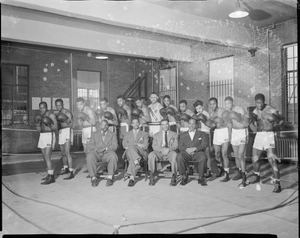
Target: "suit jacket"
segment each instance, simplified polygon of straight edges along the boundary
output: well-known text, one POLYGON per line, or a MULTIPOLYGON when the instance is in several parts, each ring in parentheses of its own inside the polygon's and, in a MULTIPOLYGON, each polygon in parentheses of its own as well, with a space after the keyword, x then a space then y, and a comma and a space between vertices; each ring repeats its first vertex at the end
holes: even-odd
MULTIPOLYGON (((161 151, 163 147, 162 147, 164 131, 163 132, 162 130, 155 134, 154 133, 152 147, 154 151, 161 151)), ((177 133, 174 132, 169 130, 168 139, 168 143, 169 149, 170 151, 174 151, 177 150, 178 146, 178 137, 177 133)))
POLYGON ((208 147, 209 139, 208 140, 208 135, 204 132, 196 130, 196 131, 192 142, 189 133, 189 131, 184 132, 180 135, 179 142, 179 151, 186 151, 187 148, 196 147, 196 152, 201 151, 205 151, 206 147, 208 147))
POLYGON ((145 149, 141 149, 143 148, 140 149, 146 151, 148 150, 149 142, 149 137, 148 133, 144 132, 139 129, 139 131, 137 135, 136 140, 134 140, 133 130, 130 131, 125 134, 122 144, 124 148, 128 146, 133 146, 138 144, 136 143, 139 143, 145 145, 145 149))
POLYGON ((105 148, 107 147, 107 151, 116 151, 118 146, 118 142, 117 139, 116 134, 110 131, 107 131, 103 142, 102 137, 101 130, 100 130, 93 133, 92 134, 91 138, 88 144, 88 150, 94 150, 100 148, 100 149, 105 148))

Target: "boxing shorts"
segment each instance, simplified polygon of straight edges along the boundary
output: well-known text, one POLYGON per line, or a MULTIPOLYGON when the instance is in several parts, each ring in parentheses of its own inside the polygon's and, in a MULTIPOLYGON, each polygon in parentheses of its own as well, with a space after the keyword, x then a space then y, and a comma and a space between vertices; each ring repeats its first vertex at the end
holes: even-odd
POLYGON ((269 148, 275 148, 275 135, 273 131, 269 132, 262 131, 264 132, 257 132, 256 135, 253 146, 253 148, 260 150, 265 150, 269 148))
POLYGON ((91 126, 87 127, 84 127, 82 130, 82 143, 84 144, 88 144, 89 141, 91 137, 92 133, 92 132, 96 132, 96 128, 91 126))
POLYGON ((68 127, 69 128, 64 128, 59 130, 59 145, 64 145, 66 143, 71 142, 71 145, 73 145, 73 129, 68 127))
POLYGON ((232 146, 238 146, 244 144, 248 143, 247 142, 248 130, 247 128, 240 129, 236 129, 232 128, 232 132, 231 143, 232 146))
POLYGON ((56 140, 55 133, 53 132, 43 132, 45 133, 40 133, 40 135, 38 143, 38 148, 43 149, 47 147, 52 147, 53 150, 55 145, 56 140))
POLYGON ((228 128, 226 127, 224 128, 216 129, 214 130, 213 141, 213 145, 222 145, 224 143, 229 142, 229 135, 228 128))

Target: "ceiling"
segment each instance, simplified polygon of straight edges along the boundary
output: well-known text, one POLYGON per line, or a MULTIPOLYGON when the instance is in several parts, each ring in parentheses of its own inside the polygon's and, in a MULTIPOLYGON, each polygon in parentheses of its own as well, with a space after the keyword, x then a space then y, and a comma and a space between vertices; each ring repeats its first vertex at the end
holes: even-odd
POLYGON ((161 6, 167 9, 175 10, 181 12, 200 17, 209 18, 209 19, 227 21, 233 22, 237 24, 239 23, 244 25, 244 27, 250 27, 252 26, 260 28, 286 21, 297 18, 297 0, 242 0, 240 6, 248 10, 249 14, 247 17, 239 19, 233 19, 228 16, 236 7, 236 0, 214 0, 182 1, 156 0, 152 0, 146 2, 161 6))

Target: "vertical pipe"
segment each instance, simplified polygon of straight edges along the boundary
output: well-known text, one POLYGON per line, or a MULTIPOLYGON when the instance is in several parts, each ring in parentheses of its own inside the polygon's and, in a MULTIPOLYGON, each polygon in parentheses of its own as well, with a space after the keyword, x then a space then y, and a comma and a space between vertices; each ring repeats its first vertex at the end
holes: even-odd
POLYGON ((153 60, 151 60, 152 64, 151 65, 152 69, 151 70, 152 74, 152 78, 151 83, 152 81, 151 87, 152 85, 152 91, 151 92, 155 91, 154 90, 154 80, 153 82, 154 78, 153 65, 153 60))
POLYGON ((71 85, 71 98, 70 100, 72 104, 72 105, 73 106, 69 105, 70 106, 70 110, 74 111, 74 101, 75 103, 74 96, 74 89, 73 74, 73 56, 71 52, 70 55, 70 69, 71 85))
POLYGON ((108 86, 107 98, 110 100, 108 101, 112 101, 110 99, 110 84, 109 69, 109 60, 107 59, 106 63, 107 61, 107 88, 108 86))
POLYGON ((271 80, 270 75, 271 71, 270 62, 269 44, 269 31, 270 29, 274 29, 275 28, 275 24, 272 24, 274 25, 270 28, 268 28, 266 34, 267 32, 267 50, 268 66, 268 75, 269 91, 269 103, 271 106, 271 82, 270 82, 271 80))
POLYGON ((179 83, 178 74, 178 70, 179 64, 177 60, 176 64, 177 62, 176 73, 176 106, 179 102, 179 83))

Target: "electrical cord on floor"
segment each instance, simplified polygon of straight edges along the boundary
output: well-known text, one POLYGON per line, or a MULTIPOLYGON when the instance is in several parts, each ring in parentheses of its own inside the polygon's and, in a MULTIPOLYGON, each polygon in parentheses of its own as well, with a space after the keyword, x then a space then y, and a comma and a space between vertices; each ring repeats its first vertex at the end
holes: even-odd
POLYGON ((223 219, 205 224, 176 232, 173 233, 176 234, 195 229, 212 224, 223 221, 231 219, 238 217, 264 212, 271 210, 272 210, 285 206, 293 201, 298 198, 298 196, 292 200, 285 204, 282 203, 284 203, 292 197, 298 190, 298 187, 289 197, 274 207, 257 210, 250 212, 244 213, 240 213, 228 215, 213 216, 207 217, 186 218, 160 220, 147 222, 141 222, 123 225, 116 225, 114 226, 115 230, 114 230, 113 234, 119 234, 120 227, 121 228, 137 225, 140 225, 158 223, 169 222, 178 221, 191 220, 210 219, 221 218, 225 217, 227 218, 223 219))
POLYGON ((2 200, 2 203, 7 207, 18 216, 22 219, 28 223, 29 223, 41 230, 42 230, 47 233, 50 234, 56 234, 42 227, 26 218, 19 213, 14 209, 11 207, 6 203, 2 200))

